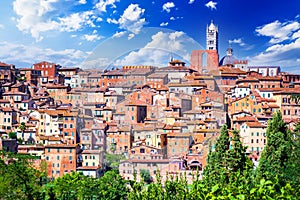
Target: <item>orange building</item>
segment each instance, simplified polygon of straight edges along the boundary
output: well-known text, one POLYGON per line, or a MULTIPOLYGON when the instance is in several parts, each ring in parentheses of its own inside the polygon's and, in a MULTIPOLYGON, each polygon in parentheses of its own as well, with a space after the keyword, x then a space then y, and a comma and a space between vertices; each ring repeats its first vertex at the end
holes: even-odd
POLYGON ((168 158, 175 156, 181 156, 186 154, 189 152, 189 148, 191 141, 191 135, 187 133, 168 133, 167 136, 167 154, 168 158))
POLYGON ((47 164, 48 176, 48 177, 52 177, 56 178, 62 176, 67 173, 69 173, 76 172, 76 168, 80 166, 82 162, 82 159, 79 153, 80 147, 76 145, 57 144, 53 144, 51 145, 46 145, 45 148, 45 155, 47 164))

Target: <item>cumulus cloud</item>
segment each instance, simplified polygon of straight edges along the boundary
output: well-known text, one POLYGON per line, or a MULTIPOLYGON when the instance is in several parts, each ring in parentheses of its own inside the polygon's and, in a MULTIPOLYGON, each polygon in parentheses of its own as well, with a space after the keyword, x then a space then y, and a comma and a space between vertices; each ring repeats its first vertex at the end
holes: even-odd
POLYGON ((62 32, 67 31, 67 32, 79 30, 84 26, 96 27, 93 21, 97 19, 92 11, 87 11, 75 13, 70 14, 70 15, 53 19, 49 17, 49 12, 57 12, 55 5, 59 0, 50 0, 46 1, 34 0, 15 0, 13 3, 13 7, 14 11, 18 16, 17 20, 16 18, 17 27, 21 32, 30 33, 32 37, 39 41, 43 39, 41 33, 49 31, 58 31, 62 32))
POLYGON ((189 0, 188 4, 193 4, 195 0, 189 0))
POLYGON ((88 2, 85 0, 79 0, 79 4, 86 4, 88 2))
POLYGON ((90 42, 96 41, 101 39, 105 37, 98 35, 96 30, 94 30, 92 34, 85 34, 83 35, 83 39, 90 42))
POLYGON ((87 11, 79 13, 74 13, 69 16, 63 18, 59 18, 59 23, 60 31, 68 31, 66 32, 76 31, 82 28, 84 26, 82 25, 87 25, 91 27, 95 27, 95 25, 93 21, 93 15, 94 15, 93 11, 87 11))
POLYGON ((169 13, 171 10, 171 8, 175 7, 175 4, 172 2, 168 2, 164 4, 163 3, 162 9, 163 7, 163 10, 169 13))
POLYGON ((138 34, 143 26, 147 23, 144 17, 143 19, 142 16, 144 15, 145 9, 140 8, 138 4, 130 4, 124 11, 120 18, 117 20, 108 18, 107 21, 109 23, 119 24, 119 26, 122 30, 123 29, 127 30, 136 34, 138 34))
POLYGON ((132 33, 128 35, 128 40, 130 40, 135 37, 135 34, 132 33))
POLYGON ((45 49, 37 47, 29 46, 13 43, 4 42, 0 42, 0 44, 3 48, 0 49, 0 60, 7 63, 14 64, 18 67, 29 67, 33 64, 42 61, 47 61, 57 63, 63 66, 79 66, 82 61, 88 56, 89 53, 74 49, 55 50, 48 48, 45 49), (17 59, 18 63, 14 63, 17 59))
POLYGON ((116 7, 115 3, 120 1, 118 0, 100 0, 95 6, 98 10, 102 12, 106 12, 108 10, 106 10, 109 5, 111 8, 116 8, 116 7))
POLYGON ((168 22, 162 22, 160 25, 161 27, 169 25, 168 24, 168 22))
POLYGON ((119 23, 116 19, 108 18, 107 17, 107 21, 108 23, 117 24, 119 23))
POLYGON ((255 31, 261 36, 266 36, 271 37, 269 43, 274 44, 282 42, 286 40, 290 39, 290 37, 293 33, 295 31, 299 29, 300 27, 300 26, 299 22, 296 21, 280 22, 277 20, 273 22, 268 24, 262 25, 264 26, 257 27, 255 31))
POLYGON ((111 37, 113 38, 117 38, 121 37, 126 34, 126 31, 120 31, 122 32, 117 32, 111 37))
POLYGON ((217 7, 216 9, 217 2, 209 1, 209 2, 204 5, 212 10, 215 9, 216 11, 217 7))
POLYGON ((186 60, 189 60, 190 55, 185 49, 185 45, 188 41, 185 36, 184 32, 180 32, 178 31, 170 33, 167 33, 160 31, 151 37, 152 40, 139 50, 130 52, 127 56, 116 60, 114 64, 117 66, 128 65, 138 65, 136 64, 153 65, 162 66, 166 65, 169 60, 170 55, 170 51, 178 55, 186 60), (172 49, 169 48, 172 46, 172 49))
POLYGON ((295 67, 300 65, 299 55, 300 49, 300 24, 296 21, 288 21, 282 23, 277 20, 273 22, 262 26, 257 28, 256 31, 258 35, 263 36, 270 37, 269 43, 272 45, 268 47, 263 51, 252 57, 249 57, 250 63, 252 65, 278 65, 282 67, 290 66, 289 71, 293 71, 297 68, 295 67))
POLYGON ((242 40, 241 38, 235 38, 237 39, 229 40, 229 44, 237 44, 241 46, 245 46, 246 45, 242 40))

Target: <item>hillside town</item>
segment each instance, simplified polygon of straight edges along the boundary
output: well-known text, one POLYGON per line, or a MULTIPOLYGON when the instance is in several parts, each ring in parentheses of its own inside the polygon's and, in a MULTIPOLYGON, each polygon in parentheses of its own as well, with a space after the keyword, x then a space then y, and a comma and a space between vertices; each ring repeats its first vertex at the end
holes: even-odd
POLYGON ((171 56, 170 60, 166 60, 166 66, 152 66, 139 64, 110 69, 83 69, 79 67, 67 67, 48 61, 42 61, 27 68, 20 68, 12 64, 0 63, 0 149, 21 154, 29 154, 35 156, 35 165, 39 170, 43 162, 47 164, 48 177, 56 178, 72 172, 82 172, 85 176, 100 177, 107 169, 107 155, 123 155, 118 168, 121 176, 127 180, 140 179, 141 170, 148 170, 152 180, 156 180, 157 171, 162 175, 184 173, 188 180, 192 180, 194 174, 205 167, 210 147, 214 150, 214 144, 222 126, 226 123, 230 130, 238 129, 242 142, 247 148, 247 154, 256 164, 266 143, 266 130, 269 120, 275 112, 280 111, 287 126, 291 129, 297 124, 300 113, 300 106, 291 96, 300 94, 300 74, 284 72, 280 66, 250 66, 247 60, 239 60, 234 55, 233 48, 229 46, 226 52, 218 52, 218 27, 212 21, 206 28, 206 49, 192 51, 188 65, 184 62, 171 56))

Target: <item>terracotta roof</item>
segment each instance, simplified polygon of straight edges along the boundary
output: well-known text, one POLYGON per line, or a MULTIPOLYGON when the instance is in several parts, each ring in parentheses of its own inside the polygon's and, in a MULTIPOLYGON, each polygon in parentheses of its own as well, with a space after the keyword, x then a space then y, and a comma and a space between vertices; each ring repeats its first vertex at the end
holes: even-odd
POLYGON ((282 88, 281 91, 277 91, 273 93, 273 95, 282 94, 300 94, 300 88, 282 88))
POLYGON ((252 116, 246 116, 242 117, 238 117, 232 121, 239 122, 254 122, 258 120, 254 117, 252 116))
POLYGON ((120 127, 118 128, 118 132, 128 132, 132 129, 128 126, 122 126, 124 127, 120 127))
POLYGON ((248 126, 252 128, 265 128, 268 126, 263 125, 259 122, 258 121, 256 122, 245 122, 247 125, 248 126))
POLYGON ((0 67, 7 67, 11 65, 1 62, 0 63, 0 67))
POLYGON ((75 148, 78 146, 75 144, 49 144, 44 147, 48 148, 75 148))
POLYGON ((148 160, 144 159, 146 160, 140 159, 127 159, 129 160, 124 160, 119 163, 121 163, 125 162, 136 163, 168 163, 171 161, 168 159, 150 159, 152 160, 148 159, 150 160, 146 159, 148 160))
POLYGON ((126 106, 130 105, 128 106, 147 106, 147 103, 145 101, 137 100, 133 100, 129 101, 126 105, 126 106))
POLYGON ((99 150, 84 150, 83 149, 82 154, 100 154, 101 151, 99 150))
POLYGON ((154 74, 150 74, 150 75, 146 77, 149 78, 163 78, 169 75, 166 73, 152 73, 154 74))
POLYGON ((100 166, 80 166, 82 167, 78 167, 75 169, 80 170, 97 170, 101 168, 100 166))

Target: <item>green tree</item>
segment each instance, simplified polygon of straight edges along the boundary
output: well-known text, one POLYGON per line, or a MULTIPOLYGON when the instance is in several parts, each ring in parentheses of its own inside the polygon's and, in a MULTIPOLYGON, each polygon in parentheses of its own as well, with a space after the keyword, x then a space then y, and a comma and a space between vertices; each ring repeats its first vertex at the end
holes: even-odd
POLYGON ((110 200, 120 200, 127 199, 129 188, 127 187, 127 183, 119 174, 117 170, 110 170, 112 171, 107 171, 100 179, 100 183, 98 187, 99 195, 97 199, 110 200))
POLYGON ((13 139, 17 139, 17 133, 15 132, 9 132, 8 134, 9 138, 13 139))
POLYGON ((24 132, 27 128, 25 122, 22 122, 19 126, 18 128, 22 131, 22 139, 24 139, 24 132))
POLYGON ((141 169, 140 172, 141 177, 146 183, 150 183, 152 180, 150 173, 150 171, 149 170, 141 169))
POLYGON ((210 150, 207 161, 207 164, 204 170, 204 177, 206 184, 212 186, 218 183, 222 183, 226 184, 228 182, 227 169, 227 164, 226 159, 230 144, 229 137, 229 133, 227 127, 227 125, 223 125, 220 132, 220 135, 217 140, 215 145, 215 150, 213 151, 210 150))
POLYGON ((259 161, 259 165, 256 171, 258 180, 263 178, 267 180, 273 180, 275 176, 279 176, 280 180, 284 181, 283 177, 291 158, 292 146, 291 135, 287 128, 287 127, 282 118, 281 112, 278 112, 273 115, 273 119, 268 121, 268 127, 266 133, 267 139, 267 143, 264 149, 261 154, 261 157, 259 161))
POLYGON ((241 141, 239 133, 237 130, 233 130, 232 132, 233 136, 232 143, 232 148, 228 150, 228 154, 226 162, 228 163, 228 167, 231 172, 239 172, 243 173, 245 171, 243 170, 248 170, 253 167, 247 155, 246 156, 246 151, 247 147, 243 146, 242 142, 241 141))
POLYGON ((121 154, 112 154, 106 153, 106 164, 109 169, 118 169, 120 162, 120 161, 125 159, 125 156, 121 154))
POLYGON ((25 155, 21 155, 2 152, 0 158, 0 199, 26 199, 30 200, 35 199, 40 199, 41 197, 40 176, 40 172, 32 167, 32 162, 34 158, 30 156, 25 155))

